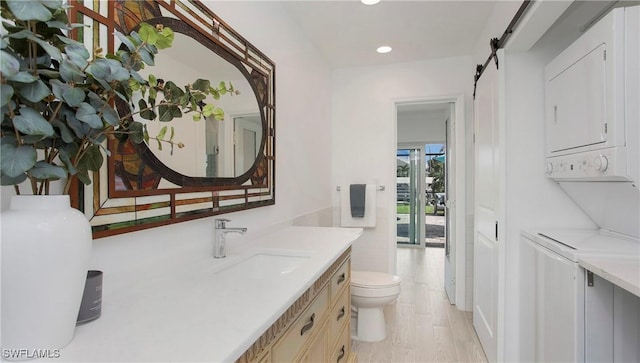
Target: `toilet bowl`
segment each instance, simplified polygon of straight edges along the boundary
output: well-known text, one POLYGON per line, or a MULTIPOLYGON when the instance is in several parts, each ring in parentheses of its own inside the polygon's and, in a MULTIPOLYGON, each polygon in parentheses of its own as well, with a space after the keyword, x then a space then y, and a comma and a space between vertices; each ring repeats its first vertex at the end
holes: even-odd
POLYGON ((383 310, 383 306, 396 300, 400 293, 400 286, 401 282, 400 277, 384 273, 368 271, 351 271, 351 302, 353 309, 352 339, 360 341, 372 342, 381 341, 386 338, 386 328, 383 310))

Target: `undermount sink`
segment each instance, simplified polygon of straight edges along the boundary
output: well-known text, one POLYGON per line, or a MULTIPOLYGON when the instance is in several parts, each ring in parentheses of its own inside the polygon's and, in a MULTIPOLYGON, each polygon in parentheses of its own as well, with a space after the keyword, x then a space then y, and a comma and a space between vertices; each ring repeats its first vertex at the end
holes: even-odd
POLYGON ((283 252, 265 251, 263 252, 258 252, 231 264, 217 271, 215 275, 223 275, 236 278, 263 279, 270 279, 275 277, 288 275, 294 271, 312 256, 307 252, 293 253, 283 252))

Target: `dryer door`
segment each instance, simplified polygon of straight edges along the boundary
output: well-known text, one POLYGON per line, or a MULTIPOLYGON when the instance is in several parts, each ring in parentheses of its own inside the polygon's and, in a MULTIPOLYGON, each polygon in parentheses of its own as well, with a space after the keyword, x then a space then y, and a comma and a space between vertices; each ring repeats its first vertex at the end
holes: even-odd
POLYGON ((601 44, 557 74, 547 74, 546 97, 546 149, 549 156, 559 155, 569 150, 581 147, 603 143, 607 142, 606 117, 606 44, 601 44))

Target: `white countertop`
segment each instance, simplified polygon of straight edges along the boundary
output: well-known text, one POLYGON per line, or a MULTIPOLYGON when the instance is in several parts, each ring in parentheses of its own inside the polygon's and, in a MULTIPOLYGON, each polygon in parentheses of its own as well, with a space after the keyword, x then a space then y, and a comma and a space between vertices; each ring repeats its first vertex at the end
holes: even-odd
MULTIPOLYGON (((57 362, 189 362, 233 362, 265 332, 362 233, 361 228, 288 227, 252 241, 251 247, 236 255, 228 253, 226 259, 215 259, 211 256, 203 256, 202 260, 186 265, 160 271, 153 278, 126 284, 126 289, 111 291, 106 287, 111 283, 108 271, 104 271, 104 282, 102 316, 96 320, 77 327, 73 341, 60 351, 60 358, 50 360, 57 362), (291 273, 269 281, 247 278, 227 279, 215 273, 252 254, 273 249, 298 253, 309 257, 291 273)), ((136 276, 126 276, 132 280, 136 276)))
POLYGON ((585 255, 578 258, 578 263, 584 268, 639 297, 640 297, 640 256, 609 256, 585 255))

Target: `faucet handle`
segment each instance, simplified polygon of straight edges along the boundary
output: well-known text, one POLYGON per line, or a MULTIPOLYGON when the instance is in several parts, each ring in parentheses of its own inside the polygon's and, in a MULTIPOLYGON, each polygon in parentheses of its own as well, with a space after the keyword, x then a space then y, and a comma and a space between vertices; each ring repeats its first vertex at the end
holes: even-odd
POLYGON ((231 222, 229 221, 231 220, 222 218, 220 219, 215 219, 215 228, 218 229, 222 229, 226 228, 226 222, 231 222))

